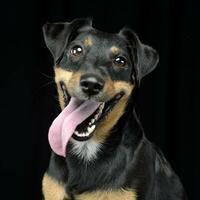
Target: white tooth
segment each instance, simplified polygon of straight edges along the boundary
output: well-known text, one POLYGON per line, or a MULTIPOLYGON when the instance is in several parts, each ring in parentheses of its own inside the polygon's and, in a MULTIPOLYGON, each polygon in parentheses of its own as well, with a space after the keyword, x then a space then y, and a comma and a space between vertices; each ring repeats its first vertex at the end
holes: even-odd
POLYGON ((92 125, 92 122, 89 122, 89 125, 92 125))
POLYGON ((85 138, 87 136, 87 132, 85 132, 84 134, 85 138))
POLYGON ((105 105, 105 103, 102 103, 100 106, 100 107, 102 111, 105 105))
POLYGON ((85 133, 87 137, 88 136, 91 134, 88 132, 85 133))
POLYGON ((96 121, 98 117, 98 114, 97 113, 94 117, 96 121))
POLYGON ((80 133, 78 133, 77 136, 81 137, 82 134, 80 133))
POLYGON ((73 132, 77 135, 78 135, 78 131, 73 132))
POLYGON ((93 131, 96 127, 96 125, 93 125, 91 128, 93 131))
POLYGON ((88 129, 87 129, 89 134, 91 134, 95 129, 96 125, 91 126, 93 127, 88 127, 88 129))
POLYGON ((82 137, 86 136, 85 135, 84 131, 82 134, 82 137))
POLYGON ((88 136, 91 132, 91 127, 88 127, 87 130, 87 131, 88 136))
POLYGON ((83 133, 78 133, 79 138, 80 137, 83 137, 83 133))
POLYGON ((101 114, 102 112, 102 110, 98 110, 100 111, 95 115, 95 119, 97 120, 101 114))
MULTIPOLYGON (((95 119, 93 117, 91 120, 91 123, 94 123, 95 121, 95 119)), ((91 125, 91 124, 90 123, 90 125, 91 125)))

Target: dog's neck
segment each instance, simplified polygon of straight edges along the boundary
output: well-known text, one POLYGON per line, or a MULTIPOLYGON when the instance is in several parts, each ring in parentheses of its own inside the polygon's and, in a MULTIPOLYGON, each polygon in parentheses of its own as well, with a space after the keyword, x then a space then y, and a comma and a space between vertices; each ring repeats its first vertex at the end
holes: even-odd
POLYGON ((100 159, 103 157, 105 160, 105 156, 109 156, 113 151, 121 145, 122 146, 131 146, 131 150, 132 148, 134 151, 137 146, 138 141, 143 137, 143 131, 142 129, 135 113, 134 106, 132 102, 129 102, 126 107, 124 114, 121 117, 116 125, 112 128, 111 132, 104 142, 102 143, 97 142, 91 138, 90 140, 83 142, 76 141, 72 138, 67 151, 73 158, 82 161, 88 165, 90 162, 94 162, 96 159, 100 159))
MULTIPOLYGON (((68 176, 68 190, 77 193, 83 192, 89 188, 92 189, 98 188, 101 185, 107 184, 109 188, 115 185, 120 187, 123 181, 123 180, 116 176, 116 173, 121 174, 124 169, 124 167, 129 165, 133 159, 135 155, 135 150, 139 148, 141 140, 143 136, 143 132, 138 121, 136 117, 133 113, 133 109, 127 108, 127 112, 121 117, 117 124, 113 129, 110 135, 102 145, 96 149, 95 157, 90 157, 90 159, 85 159, 86 157, 76 155, 73 151, 73 143, 69 143, 67 151, 68 153, 65 162, 66 167, 68 176), (111 180, 110 181, 110 177, 115 177, 117 177, 111 180), (87 177, 88 182, 84 177, 87 177), (104 177, 100 180, 99 177, 104 177), (83 177, 82 174, 86 174, 83 177)), ((87 149, 89 153, 94 152, 94 148, 85 146, 84 148, 87 149)), ((88 152, 85 149, 85 153, 88 152)))

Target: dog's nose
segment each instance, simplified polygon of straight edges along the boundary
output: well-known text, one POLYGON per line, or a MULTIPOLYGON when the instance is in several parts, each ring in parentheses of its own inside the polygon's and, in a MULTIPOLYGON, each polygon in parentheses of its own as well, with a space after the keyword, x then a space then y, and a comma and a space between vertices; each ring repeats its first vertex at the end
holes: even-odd
POLYGON ((82 76, 81 75, 80 84, 81 88, 83 92, 90 96, 95 95, 97 95, 103 88, 105 83, 103 79, 95 75, 90 75, 86 74, 82 76))

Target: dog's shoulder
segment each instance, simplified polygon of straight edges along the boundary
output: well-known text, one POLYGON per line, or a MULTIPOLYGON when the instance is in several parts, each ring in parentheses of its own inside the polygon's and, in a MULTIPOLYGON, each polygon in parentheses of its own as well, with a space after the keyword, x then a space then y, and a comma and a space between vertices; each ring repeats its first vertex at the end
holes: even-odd
POLYGON ((154 187, 155 195, 156 199, 168 200, 187 199, 181 182, 179 178, 172 168, 168 161, 166 159, 162 152, 157 146, 153 145, 152 146, 153 150, 155 153, 155 178, 154 183, 155 181, 154 187))

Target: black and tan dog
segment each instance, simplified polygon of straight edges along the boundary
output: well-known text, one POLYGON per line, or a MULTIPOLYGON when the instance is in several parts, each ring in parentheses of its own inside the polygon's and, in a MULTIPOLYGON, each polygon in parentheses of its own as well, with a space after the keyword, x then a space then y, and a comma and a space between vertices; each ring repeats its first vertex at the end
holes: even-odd
POLYGON ((46 44, 53 55, 55 63, 54 69, 60 104, 62 111, 52 124, 49 131, 49 141, 53 150, 49 167, 44 176, 43 183, 43 192, 45 200, 112 200, 179 200, 186 199, 184 191, 179 179, 170 166, 158 148, 157 148, 146 139, 142 128, 136 116, 134 109, 134 92, 138 87, 142 78, 153 70, 156 66, 158 62, 158 56, 155 50, 148 46, 141 43, 136 34, 128 28, 124 28, 117 34, 104 33, 93 28, 89 19, 77 19, 69 23, 58 23, 46 24, 43 29, 46 44))

